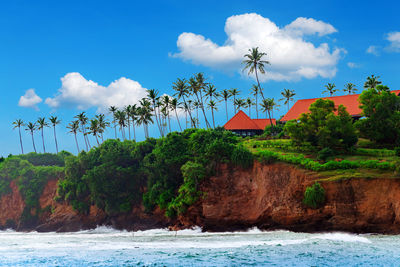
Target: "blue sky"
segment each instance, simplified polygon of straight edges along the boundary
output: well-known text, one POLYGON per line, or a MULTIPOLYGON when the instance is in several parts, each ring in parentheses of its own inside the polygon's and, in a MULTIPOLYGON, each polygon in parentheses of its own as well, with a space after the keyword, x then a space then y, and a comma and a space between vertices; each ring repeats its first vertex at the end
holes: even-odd
MULTIPOLYGON (((283 88, 295 89, 298 98, 320 97, 325 83, 332 82, 342 89, 346 82, 353 82, 360 90, 366 77, 371 74, 380 75, 383 82, 393 89, 400 89, 400 77, 398 73, 400 65, 400 26, 397 17, 400 5, 395 1, 230 1, 10 1, 1 3, 0 14, 0 75, 2 95, 0 103, 3 110, 0 114, 0 142, 2 155, 20 153, 17 131, 12 131, 11 122, 18 118, 28 121, 34 121, 41 116, 58 115, 63 121, 57 131, 61 148, 75 152, 73 136, 66 134, 65 127, 82 108, 91 116, 113 101, 123 104, 131 98, 133 103, 143 92, 144 88, 155 88, 164 93, 172 94, 171 85, 178 77, 186 77, 202 71, 218 89, 238 88, 246 98, 254 80, 241 72, 240 60, 245 46, 259 46, 268 53, 267 59, 271 61, 271 66, 267 67, 268 76, 264 77, 262 85, 267 96, 278 99, 283 88), (19 99, 31 88, 42 101, 33 106, 35 97, 19 106, 19 99)), ((46 146, 49 151, 55 151, 51 129, 46 129, 46 146)), ((33 151, 29 135, 23 131, 23 142, 26 151, 33 151)), ((217 123, 221 125, 225 122, 225 114, 221 105, 217 117, 217 123)), ((42 151, 40 137, 38 133, 35 137, 38 149, 42 151)), ((282 107, 274 115, 278 117, 287 111, 282 107)), ((143 130, 138 128, 138 138, 143 140, 143 130)), ((150 128, 150 135, 157 136, 156 129, 150 128)))

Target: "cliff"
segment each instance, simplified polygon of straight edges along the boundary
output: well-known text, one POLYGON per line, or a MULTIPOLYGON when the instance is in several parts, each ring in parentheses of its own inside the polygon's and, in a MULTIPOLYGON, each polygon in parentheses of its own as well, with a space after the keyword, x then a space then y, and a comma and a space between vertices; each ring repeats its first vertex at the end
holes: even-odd
POLYGON ((208 231, 223 231, 243 229, 256 226, 262 229, 284 229, 309 232, 337 230, 355 232, 400 233, 400 179, 353 179, 336 181, 320 182, 326 192, 326 204, 323 208, 314 210, 306 207, 302 203, 303 195, 306 187, 314 183, 318 176, 314 173, 305 171, 288 164, 279 163, 266 165, 255 162, 252 168, 245 170, 224 165, 220 166, 215 176, 209 178, 201 184, 201 189, 204 193, 203 197, 194 205, 188 209, 186 214, 173 221, 164 218, 163 211, 157 210, 150 215, 145 213, 143 207, 134 207, 130 213, 117 216, 108 216, 93 205, 88 215, 79 215, 68 205, 54 202, 57 190, 57 180, 48 181, 39 200, 40 206, 44 211, 40 214, 37 224, 29 227, 20 225, 20 220, 24 207, 24 202, 15 183, 11 183, 12 192, 0 198, 0 227, 14 227, 20 230, 55 231, 76 231, 82 229, 94 228, 98 225, 110 225, 118 229, 137 230, 165 227, 169 226, 175 229, 187 228, 197 225, 208 231))

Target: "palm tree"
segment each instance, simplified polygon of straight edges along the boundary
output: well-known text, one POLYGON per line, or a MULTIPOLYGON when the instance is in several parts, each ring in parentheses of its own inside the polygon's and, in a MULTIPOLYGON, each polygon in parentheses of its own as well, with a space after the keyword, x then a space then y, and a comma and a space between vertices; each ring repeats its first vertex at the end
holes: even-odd
POLYGON ((211 100, 210 100, 208 104, 208 108, 211 109, 213 124, 213 128, 215 128, 214 112, 215 111, 217 111, 217 103, 215 101, 211 100))
POLYGON ((207 127, 211 128, 211 126, 206 116, 203 98, 202 93, 202 91, 205 91, 205 87, 206 87, 208 83, 205 82, 206 78, 205 78, 203 73, 199 72, 195 77, 197 86, 200 97, 200 101, 201 105, 200 106, 202 110, 205 120, 207 127))
POLYGON ((226 112, 227 122, 229 119, 228 115, 227 102, 228 100, 231 96, 231 94, 229 90, 224 89, 221 94, 222 97, 225 103, 225 108, 226 112))
POLYGON ((193 108, 196 112, 196 125, 199 126, 198 121, 199 123, 199 113, 198 111, 201 105, 201 103, 197 101, 193 101, 193 108))
POLYGON ((167 119, 168 119, 168 124, 169 132, 171 132, 171 126, 169 113, 170 107, 170 102, 171 100, 169 96, 168 95, 164 95, 162 98, 162 102, 164 106, 165 110, 165 114, 167 119))
POLYGON ((34 139, 34 132, 36 129, 36 123, 29 122, 26 126, 28 127, 25 130, 29 131, 31 135, 32 139, 33 147, 36 154, 36 151, 37 153, 35 144, 34 139))
POLYGON ((53 127, 54 136, 56 148, 56 152, 58 153, 58 144, 56 135, 56 131, 55 129, 56 125, 60 124, 61 122, 62 121, 58 119, 57 116, 51 116, 49 119, 53 127))
POLYGON ((176 118, 177 119, 180 130, 181 132, 182 130, 179 118, 177 113, 177 109, 179 105, 178 100, 176 98, 172 98, 171 102, 170 103, 172 110, 175 112, 176 118))
POLYGON ((117 122, 119 126, 122 136, 123 140, 127 139, 125 137, 125 135, 126 119, 126 115, 125 111, 119 110, 117 110, 115 114, 117 122))
POLYGON ((192 126, 196 128, 193 118, 191 113, 190 106, 186 101, 185 97, 186 97, 188 93, 188 89, 187 82, 185 79, 182 79, 178 78, 176 82, 174 82, 172 87, 174 91, 176 91, 177 92, 173 95, 176 96, 178 99, 183 98, 184 108, 188 107, 185 109, 188 113, 189 114, 192 126))
POLYGON ((92 134, 96 139, 98 147, 100 144, 98 138, 98 136, 100 129, 99 121, 96 119, 92 119, 90 120, 89 133, 92 134))
POLYGON ((128 139, 131 140, 130 122, 130 115, 132 106, 131 105, 127 105, 129 106, 126 106, 124 110, 126 115, 127 126, 128 130, 128 139))
POLYGON ((234 104, 240 112, 241 108, 245 108, 246 106, 246 101, 243 99, 236 99, 234 103, 234 104))
POLYGON ((252 99, 249 97, 245 100, 246 102, 246 104, 249 110, 249 117, 251 117, 251 106, 254 104, 252 99))
POLYGON ((15 120, 12 124, 14 125, 13 129, 14 129, 18 128, 19 134, 20 143, 22 154, 24 154, 23 146, 22 142, 21 131, 21 127, 25 126, 24 122, 20 119, 15 120))
POLYGON ((188 80, 190 92, 193 93, 196 97, 197 101, 199 104, 199 106, 201 109, 202 110, 206 125, 207 128, 210 128, 205 112, 203 103, 201 98, 199 95, 201 92, 203 88, 203 84, 201 84, 205 81, 200 81, 200 83, 198 82, 197 75, 196 77, 192 77, 188 80))
POLYGON ((104 142, 103 135, 106 129, 109 125, 109 122, 106 120, 105 115, 106 114, 99 114, 95 116, 95 117, 98 122, 98 132, 100 135, 103 143, 103 140, 104 142))
POLYGON ((234 111, 236 115, 236 103, 235 105, 236 101, 236 96, 238 96, 240 92, 238 89, 234 88, 233 88, 229 90, 230 94, 233 97, 234 111))
POLYGON ((290 102, 291 101, 292 101, 295 99, 292 97, 296 95, 294 91, 294 90, 287 89, 283 89, 285 90, 281 92, 281 96, 282 94, 283 98, 278 100, 281 101, 285 100, 284 104, 287 105, 287 108, 289 112, 290 102))
POLYGON ((251 89, 252 92, 255 97, 256 103, 255 101, 256 111, 256 116, 258 120, 258 99, 259 87, 256 85, 254 83, 251 89))
POLYGON ((116 124, 115 113, 117 110, 118 109, 114 106, 110 106, 109 111, 110 112, 111 112, 113 116, 113 120, 115 135, 115 140, 117 137, 116 124))
POLYGON ((41 117, 43 118, 38 118, 37 122, 38 124, 37 130, 41 130, 41 134, 43 147, 44 153, 46 153, 44 139, 44 129, 45 127, 49 127, 48 123, 46 121, 45 117, 41 117))
POLYGON ((325 90, 321 93, 329 93, 331 97, 332 96, 333 96, 336 91, 337 93, 338 89, 335 89, 336 85, 334 83, 330 84, 332 83, 327 83, 329 84, 325 85, 326 90, 325 90))
POLYGON ((79 130, 79 121, 77 120, 70 122, 68 126, 66 127, 71 130, 69 132, 69 133, 73 133, 74 135, 77 148, 77 152, 79 153, 80 151, 77 138, 77 133, 79 130))
POLYGON ((355 85, 351 83, 347 83, 345 86, 345 89, 344 87, 343 91, 348 93, 349 95, 352 94, 356 93, 357 90, 355 85))
POLYGON ((267 98, 262 101, 261 105, 263 112, 266 112, 266 114, 269 118, 271 127, 273 128, 272 118, 271 117, 271 113, 276 105, 276 104, 273 98, 267 98))
POLYGON ((138 107, 138 114, 137 125, 143 125, 145 135, 146 139, 149 138, 148 128, 148 124, 153 122, 151 114, 151 111, 150 102, 146 101, 148 100, 144 98, 140 101, 140 107, 138 107))
POLYGON ((376 86, 382 83, 382 82, 378 80, 380 77, 381 76, 376 76, 372 75, 368 77, 367 76, 367 80, 364 84, 364 88, 367 89, 372 88, 376 88, 376 86))
POLYGON ((135 142, 136 140, 136 136, 135 125, 137 113, 137 105, 135 104, 134 103, 131 107, 129 114, 126 115, 129 116, 131 118, 133 131, 134 137, 135 142))
POLYGON ((249 50, 250 54, 245 54, 244 57, 248 59, 242 60, 242 64, 245 64, 245 68, 244 66, 243 71, 247 69, 248 69, 248 75, 249 75, 254 72, 256 76, 257 84, 258 82, 259 91, 263 99, 264 99, 264 97, 262 89, 259 82, 257 70, 261 72, 259 73, 265 74, 265 66, 266 64, 270 64, 270 62, 265 60, 262 60, 262 57, 267 55, 267 53, 260 52, 258 51, 258 47, 250 49, 249 50))
POLYGON ((83 135, 87 152, 89 149, 89 141, 87 137, 86 129, 86 125, 88 121, 88 119, 86 115, 85 116, 85 112, 82 112, 80 113, 73 118, 75 118, 79 121, 81 126, 81 130, 83 135))
MULTIPOLYGON (((161 137, 162 136, 164 136, 161 125, 161 121, 160 122, 157 114, 157 103, 159 98, 158 95, 159 94, 158 90, 154 89, 150 89, 148 90, 147 91, 148 95, 147 95, 150 100, 151 100, 153 105, 154 117, 156 118, 156 122, 160 132, 161 137)), ((161 120, 161 117, 160 119, 161 120)))

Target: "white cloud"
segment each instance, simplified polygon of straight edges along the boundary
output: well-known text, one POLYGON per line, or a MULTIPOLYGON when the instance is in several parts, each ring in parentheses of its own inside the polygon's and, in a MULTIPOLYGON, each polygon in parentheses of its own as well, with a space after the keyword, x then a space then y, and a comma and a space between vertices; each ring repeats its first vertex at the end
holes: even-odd
POLYGON ((41 98, 36 94, 34 89, 28 89, 23 96, 20 97, 18 104, 19 106, 24 107, 34 108, 34 109, 38 110, 37 104, 41 103, 42 102, 42 98, 41 98))
POLYGON ((123 77, 113 82, 107 86, 103 86, 91 80, 87 80, 79 73, 73 72, 67 74, 61 78, 62 85, 57 94, 52 98, 46 98, 45 103, 53 108, 57 108, 61 106, 73 105, 80 109, 85 109, 93 107, 97 107, 98 110, 104 110, 113 105, 118 107, 122 107, 127 105, 136 103, 141 99, 146 96, 146 89, 141 86, 138 82, 123 77))
POLYGON ((311 79, 318 76, 330 78, 336 75, 336 65, 345 49, 335 48, 332 52, 327 43, 316 45, 304 39, 305 35, 317 34, 321 36, 333 33, 337 31, 333 26, 327 23, 309 18, 299 18, 282 28, 278 27, 274 22, 257 14, 253 13, 228 17, 225 26, 225 31, 228 37, 224 45, 219 45, 201 35, 187 32, 182 33, 178 38, 177 45, 180 52, 171 56, 176 57, 209 67, 225 70, 238 70, 242 68, 241 62, 250 47, 259 47, 260 51, 268 53, 265 59, 272 63, 267 68, 267 75, 261 75, 260 80, 296 80, 303 77, 311 79))
POLYGON ((352 62, 348 62, 347 65, 349 68, 358 68, 361 66, 359 64, 352 62))
POLYGON ((311 18, 308 18, 300 17, 283 28, 290 33, 298 35, 308 35, 317 34, 320 36, 322 36, 330 34, 337 32, 337 30, 330 24, 326 23, 322 21, 318 21, 311 18))
POLYGON ((390 46, 387 48, 391 50, 391 51, 400 52, 400 32, 392 32, 388 34, 386 39, 391 42, 390 46))
POLYGON ((379 56, 379 48, 376 46, 372 45, 368 47, 366 51, 366 53, 372 54, 376 56, 379 56))

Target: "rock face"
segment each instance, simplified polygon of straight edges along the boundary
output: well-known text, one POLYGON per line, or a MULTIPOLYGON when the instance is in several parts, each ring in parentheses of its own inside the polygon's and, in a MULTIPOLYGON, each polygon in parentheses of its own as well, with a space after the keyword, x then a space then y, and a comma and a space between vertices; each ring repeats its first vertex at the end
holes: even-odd
POLYGON ((256 226, 262 229, 284 229, 309 232, 334 230, 356 232, 400 233, 400 179, 355 179, 327 182, 321 183, 326 192, 326 204, 323 208, 315 210, 305 207, 302 202, 304 192, 307 186, 312 185, 317 177, 311 173, 283 163, 264 165, 256 162, 250 170, 232 169, 227 166, 222 166, 217 175, 209 179, 202 185, 202 189, 205 193, 205 197, 194 206, 190 208, 186 215, 180 217, 177 227, 189 227, 195 225, 202 225, 204 230, 219 231, 236 230, 256 226))
MULTIPOLYGON (((38 231, 57 231, 62 232, 93 228, 99 225, 110 225, 117 229, 138 230, 166 227, 170 226, 174 229, 179 229, 196 226, 201 226, 206 231, 226 231, 242 229, 255 226, 264 229, 284 229, 309 232, 337 230, 355 232, 400 233, 400 179, 353 179, 320 183, 326 191, 326 204, 323 208, 314 210, 303 205, 302 201, 305 188, 313 183, 318 177, 313 173, 299 169, 291 165, 280 163, 264 165, 256 161, 252 168, 245 170, 224 165, 220 166, 216 175, 203 182, 200 189, 204 192, 203 198, 190 208, 186 214, 173 221, 166 219, 161 210, 156 210, 150 215, 145 213, 143 207, 134 207, 130 213, 117 216, 108 216, 93 205, 88 215, 79 215, 69 205, 58 203, 54 200, 57 190, 57 180, 50 180, 44 189, 42 195, 39 200, 40 206, 45 211, 40 215, 38 224, 34 229, 38 231)), ((0 198, 0 226, 4 227, 12 222, 18 227, 20 218, 25 205, 16 185, 13 181, 10 186, 13 192, 0 198)), ((18 230, 28 230, 19 227, 18 230)))

